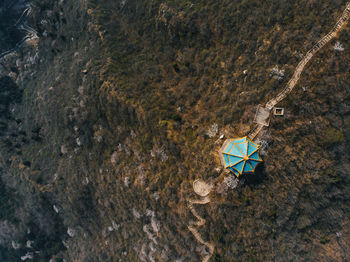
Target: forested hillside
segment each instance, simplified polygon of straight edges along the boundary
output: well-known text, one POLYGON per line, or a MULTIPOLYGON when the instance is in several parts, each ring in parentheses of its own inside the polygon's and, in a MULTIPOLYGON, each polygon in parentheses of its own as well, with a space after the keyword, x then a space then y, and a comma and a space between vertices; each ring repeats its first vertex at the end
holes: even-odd
MULTIPOLYGON (((194 238, 187 228, 188 222, 194 218, 186 206, 186 198, 195 198, 191 184, 197 177, 211 182, 223 172, 218 155, 223 139, 246 135, 253 126, 254 115, 258 104, 264 104, 284 87, 304 54, 333 27, 346 5, 346 0, 289 1, 225 0, 220 1, 122 0, 90 0, 68 1, 33 0, 31 4, 33 11, 27 22, 38 32, 39 42, 27 44, 17 53, 0 60, 0 261, 18 261, 24 256, 33 261, 154 261, 198 261, 208 252, 194 238)), ((350 27, 348 24, 307 66, 295 90, 279 105, 285 109, 284 117, 271 117, 270 125, 259 137, 264 162, 254 175, 244 176, 233 191, 220 180, 212 191, 210 204, 198 207, 198 211, 208 222, 199 230, 204 239, 215 244, 215 250, 211 261, 348 261, 350 257, 349 205, 350 77, 349 71, 350 49, 350 27)), ((0 18, 0 33, 8 37, 12 23, 21 15, 22 8, 6 13, 12 20, 0 18)), ((10 48, 22 38, 22 34, 1 39, 1 52, 10 48)))

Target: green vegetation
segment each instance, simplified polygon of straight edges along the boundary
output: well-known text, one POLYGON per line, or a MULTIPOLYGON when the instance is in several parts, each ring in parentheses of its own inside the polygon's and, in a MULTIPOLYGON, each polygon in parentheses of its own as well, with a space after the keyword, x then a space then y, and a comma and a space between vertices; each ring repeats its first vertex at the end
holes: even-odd
POLYGON ((320 136, 319 139, 321 144, 327 146, 331 146, 336 144, 341 143, 345 141, 344 134, 339 130, 335 128, 329 128, 325 130, 324 130, 320 136))
POLYGON ((329 242, 331 240, 329 238, 324 236, 324 237, 321 238, 320 241, 321 244, 325 244, 329 242))

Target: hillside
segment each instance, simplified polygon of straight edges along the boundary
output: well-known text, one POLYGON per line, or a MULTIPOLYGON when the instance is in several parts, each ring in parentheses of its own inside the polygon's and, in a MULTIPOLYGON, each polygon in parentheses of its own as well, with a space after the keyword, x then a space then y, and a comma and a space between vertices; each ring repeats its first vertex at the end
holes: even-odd
MULTIPOLYGON (((218 154, 223 139, 244 136, 251 130, 257 106, 265 104, 282 90, 305 53, 332 28, 343 11, 347 0, 291 1, 271 0, 196 1, 90 0, 68 1, 33 0, 31 4, 33 11, 27 22, 38 32, 39 42, 26 44, 16 53, 0 60, 0 261, 17 261, 29 254, 31 261, 156 261, 198 261, 208 252, 195 239, 186 226, 193 218, 185 199, 196 198, 191 183, 198 178, 211 182, 223 173, 218 154)), ((212 202, 195 208, 207 222, 200 230, 201 236, 216 245, 212 261, 350 261, 349 193, 350 189, 350 107, 349 65, 350 55, 350 28, 347 24, 338 35, 311 59, 293 92, 277 106, 285 108, 284 117, 271 117, 269 126, 259 137, 264 162, 254 175, 245 175, 235 189, 228 188, 220 178, 210 196, 212 202)), ((1 38, 1 52, 12 48, 24 35, 16 30, 6 33, 24 9, 12 9, 7 14, 11 19, 0 19, 1 34, 9 38, 1 38)))

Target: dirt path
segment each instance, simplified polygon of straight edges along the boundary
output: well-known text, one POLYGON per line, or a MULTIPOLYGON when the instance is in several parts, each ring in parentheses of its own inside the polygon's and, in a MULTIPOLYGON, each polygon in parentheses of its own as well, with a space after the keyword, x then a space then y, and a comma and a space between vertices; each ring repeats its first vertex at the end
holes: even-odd
MULTIPOLYGON (((342 15, 330 32, 321 39, 310 49, 299 63, 296 68, 292 77, 287 84, 283 90, 275 97, 268 101, 265 107, 270 110, 272 110, 274 106, 284 99, 295 87, 306 65, 318 51, 324 47, 328 42, 334 38, 337 34, 347 23, 350 17, 350 1, 346 6, 346 7, 342 15)), ((253 139, 257 136, 264 126, 259 124, 252 129, 248 135, 249 139, 253 139)))
POLYGON ((190 221, 188 227, 189 230, 193 235, 198 242, 204 245, 208 248, 209 252, 210 253, 203 257, 202 262, 208 262, 210 259, 213 253, 215 248, 213 244, 205 241, 201 236, 196 227, 200 227, 204 225, 206 221, 205 219, 200 216, 199 215, 195 209, 194 210, 193 204, 199 204, 203 205, 208 203, 211 201, 210 200, 209 196, 205 196, 198 200, 192 199, 188 199, 188 207, 193 215, 193 216, 197 218, 197 221, 190 221))

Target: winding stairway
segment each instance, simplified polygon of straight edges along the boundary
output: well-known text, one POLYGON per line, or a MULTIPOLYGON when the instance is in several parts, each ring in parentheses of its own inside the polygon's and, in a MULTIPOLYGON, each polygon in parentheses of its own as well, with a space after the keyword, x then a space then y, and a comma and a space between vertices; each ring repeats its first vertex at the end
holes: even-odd
MULTIPOLYGON (((288 82, 284 89, 275 97, 266 103, 265 108, 270 111, 292 91, 296 85, 305 67, 315 54, 337 35, 337 34, 347 23, 350 17, 350 2, 348 2, 342 15, 330 32, 321 39, 310 49, 299 63, 296 68, 292 77, 288 82)), ((202 197, 198 200, 188 199, 188 207, 193 215, 193 216, 197 218, 197 221, 190 221, 188 228, 198 242, 206 246, 209 250, 209 254, 203 257, 202 262, 208 262, 213 254, 215 247, 212 243, 207 242, 203 240, 197 229, 205 224, 206 220, 198 215, 192 204, 199 204, 203 205, 210 202, 209 194, 211 190, 211 186, 205 195, 199 194, 196 191, 195 184, 194 189, 197 194, 202 197)), ((258 124, 249 132, 248 137, 252 140, 258 135, 265 125, 261 124, 258 124)), ((204 181, 200 182, 206 185, 204 181)))
MULTIPOLYGON (((346 6, 346 7, 342 15, 330 32, 321 39, 310 49, 299 63, 296 68, 292 77, 288 82, 284 89, 275 97, 268 101, 265 108, 271 111, 273 107, 285 98, 286 98, 289 93, 293 90, 297 83, 306 65, 319 50, 323 48, 326 44, 334 38, 337 34, 347 23, 350 17, 350 1, 346 6)), ((248 135, 249 139, 253 139, 257 136, 264 126, 262 124, 258 124, 252 129, 248 135)))

